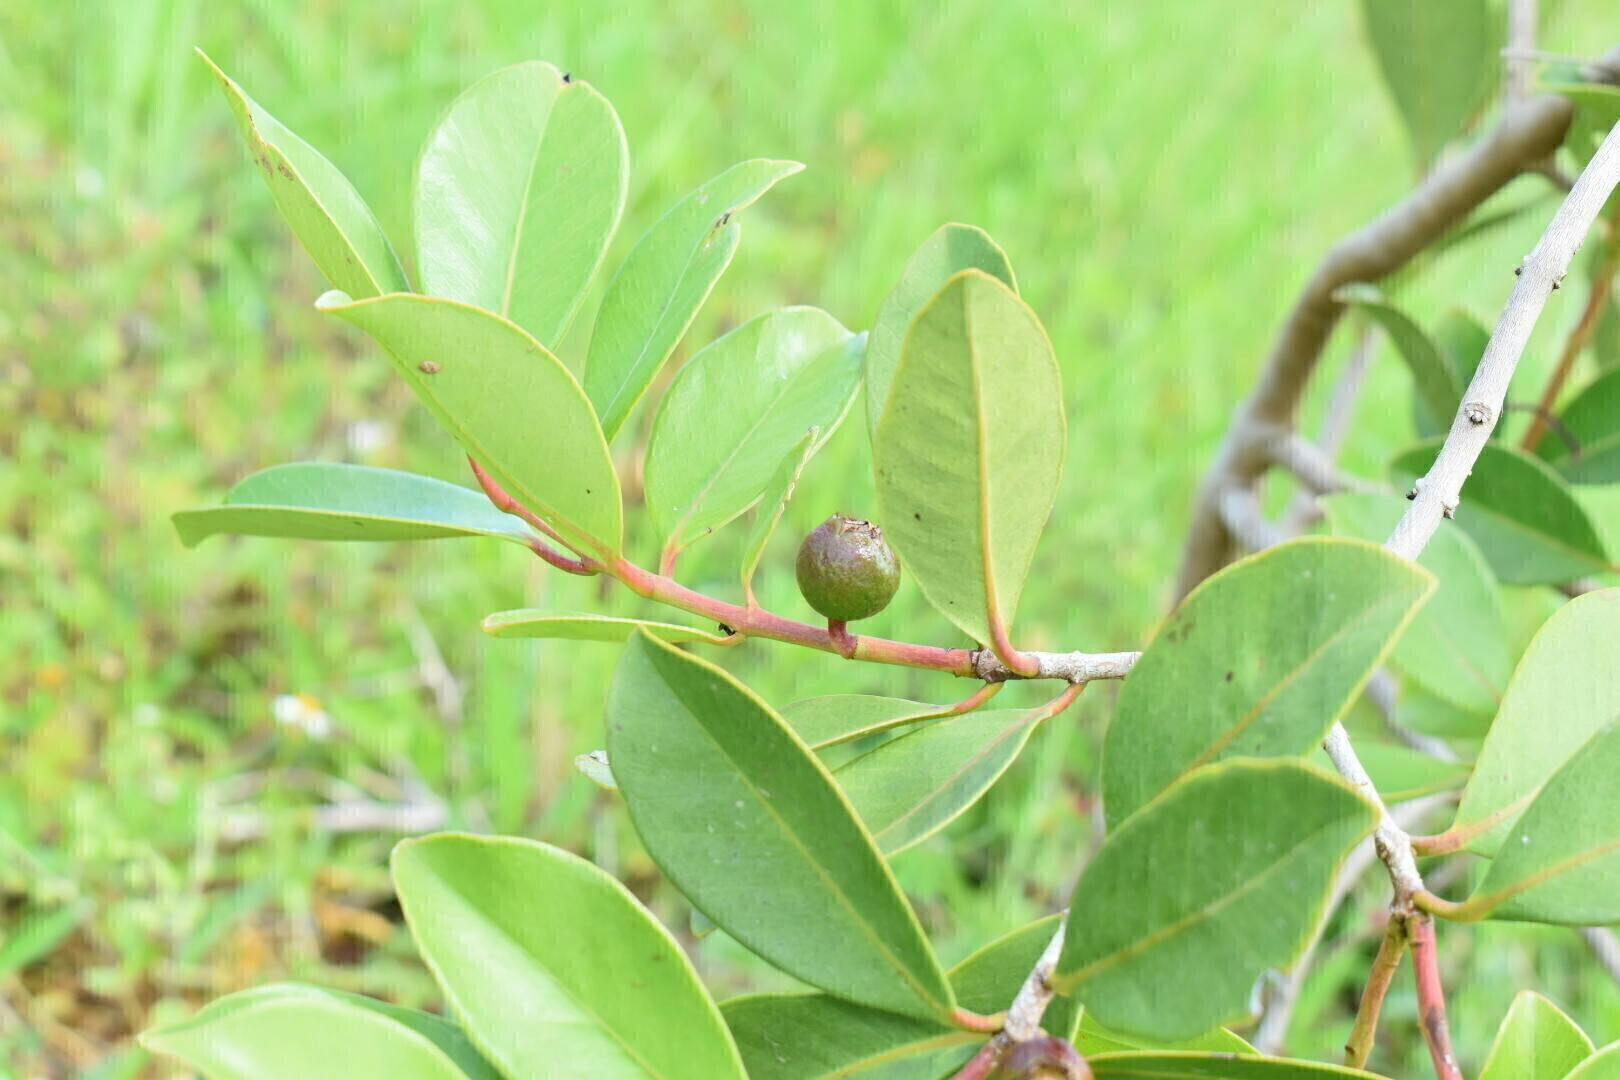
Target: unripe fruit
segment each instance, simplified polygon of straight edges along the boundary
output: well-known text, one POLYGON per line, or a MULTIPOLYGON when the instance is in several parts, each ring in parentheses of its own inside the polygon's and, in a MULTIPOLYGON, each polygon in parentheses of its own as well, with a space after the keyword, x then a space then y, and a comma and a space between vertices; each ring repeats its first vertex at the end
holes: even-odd
POLYGON ((883 610, 894 596, 900 582, 900 569, 895 554, 883 538, 881 529, 867 521, 834 515, 807 535, 800 548, 795 565, 799 589, 812 608, 829 620, 844 622, 867 618, 883 610))

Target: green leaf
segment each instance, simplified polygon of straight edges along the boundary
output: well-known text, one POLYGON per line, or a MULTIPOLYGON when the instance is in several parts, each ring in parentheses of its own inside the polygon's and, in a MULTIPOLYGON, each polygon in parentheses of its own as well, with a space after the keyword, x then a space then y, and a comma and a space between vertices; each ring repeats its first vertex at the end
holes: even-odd
POLYGON ((954 1072, 985 1040, 985 1035, 865 1007, 818 993, 748 995, 723 1002, 722 1011, 736 1041, 751 1080, 839 1080, 854 1076, 862 1080, 937 1080, 954 1072))
MULTIPOLYGON (((1515 449, 1495 443, 1487 444, 1475 465, 1455 515, 1456 522, 1476 542, 1498 578, 1506 584, 1554 584, 1610 569, 1609 557, 1596 528, 1563 479, 1546 464, 1515 449)), ((1425 475, 1441 443, 1432 439, 1401 454, 1392 465, 1393 473, 1406 478, 1425 475)))
POLYGON ((1427 436, 1442 433, 1449 429, 1451 419, 1458 409, 1465 386, 1449 355, 1405 312, 1390 302, 1375 285, 1355 284, 1340 289, 1334 295, 1337 300, 1364 313, 1382 327, 1411 374, 1415 385, 1417 426, 1420 435, 1427 436))
POLYGON ((347 320, 376 339, 395 361, 396 367, 433 414, 514 498, 528 506, 574 542, 607 556, 616 555, 622 536, 622 509, 618 479, 602 433, 585 395, 567 368, 521 328, 495 314, 455 301, 403 294, 353 302, 341 294, 327 293, 316 307, 347 320))
POLYGON ((1620 1042, 1609 1045, 1583 1062, 1567 1075, 1563 1080, 1620 1080, 1620 1042))
POLYGON ((1045 708, 974 711, 933 721, 890 740, 840 766, 833 774, 885 855, 892 856, 928 838, 966 811, 995 783, 1019 755, 1035 727, 1049 714, 1045 708))
POLYGON ((607 439, 615 436, 682 336, 731 260, 741 236, 737 215, 780 181, 804 168, 796 162, 755 159, 737 164, 704 184, 663 216, 645 233, 610 283, 598 313, 584 371, 584 385, 601 418, 607 439))
POLYGON ((645 466, 645 497, 655 527, 673 550, 681 549, 748 510, 770 484, 779 464, 813 427, 821 431, 811 453, 832 436, 852 404, 860 384, 863 337, 852 335, 828 314, 816 308, 796 307, 769 312, 754 318, 700 351, 679 372, 660 406, 650 437, 645 466))
POLYGON ((1503 18, 1489 0, 1424 0, 1361 0, 1366 30, 1381 72, 1407 128, 1420 171, 1430 168, 1445 144, 1462 133, 1491 100, 1498 81, 1503 18))
POLYGON ((950 277, 965 269, 978 269, 1004 282, 1010 289, 1018 290, 1014 272, 1002 248, 983 230, 975 226, 952 223, 944 225, 926 240, 908 261, 897 284, 884 301, 873 324, 867 357, 867 404, 869 432, 875 438, 908 331, 918 310, 947 284, 950 277))
POLYGON ((219 80, 254 159, 260 169, 281 214, 332 286, 358 298, 409 290, 399 261, 375 216, 352 185, 335 166, 256 103, 205 54, 197 53, 219 80))
POLYGON ((874 443, 874 465, 883 526, 905 566, 931 603, 977 642, 993 644, 993 630, 1010 628, 1039 537, 1054 503, 1066 442, 1061 379, 1049 340, 1034 313, 1000 280, 975 269, 955 274, 913 319, 874 443))
POLYGON ((1435 585, 1431 573, 1370 543, 1348 539, 1306 538, 1282 544, 1233 564, 1200 584, 1159 629, 1121 691, 1117 712, 1106 736, 1102 777, 1106 817, 1112 828, 1170 785, 1199 766, 1233 756, 1296 756, 1308 752, 1346 710, 1435 585))
POLYGON ((473 84, 457 97, 428 139, 418 165, 415 206, 416 240, 423 291, 484 308, 511 319, 549 348, 561 340, 605 254, 623 211, 628 179, 628 152, 621 124, 610 103, 587 83, 572 80, 547 63, 532 61, 498 70, 473 84))
POLYGON ((826 769, 771 709, 723 671, 640 632, 629 644, 612 685, 607 708, 609 755, 638 833, 653 859, 694 905, 744 945, 793 976, 845 999, 914 1017, 946 1019, 955 1002, 922 929, 881 855, 826 769))
POLYGON ((1073 994, 1100 1023, 1124 1032, 1160 1039, 1189 1039, 1243 1013, 1255 980, 1268 968, 1287 968, 1316 931, 1342 859, 1377 823, 1376 809, 1338 779, 1297 761, 1238 759, 1199 769, 1170 788, 1115 829, 1083 873, 1071 902, 1068 925, 1080 930, 1067 936, 1052 982, 1058 990, 1073 994))
MULTIPOLYGON (((986 1035, 866 1008, 821 994, 766 994, 741 997, 725 1002, 721 1008, 736 1038, 752 1080, 833 1080, 855 1076, 863 1080, 938 1080, 959 1068, 986 1039, 986 1035)), ((1056 914, 1026 926, 982 947, 949 972, 960 1006, 987 1015, 1005 1011, 1062 921, 1056 914)), ((1055 998, 1042 1019, 1047 1032, 1071 1036, 1079 1013, 1070 999, 1055 998)))
POLYGON ((802 740, 815 751, 922 720, 945 715, 952 708, 903 699, 852 694, 839 694, 808 699, 791 704, 782 710, 782 717, 802 740))
POLYGON ((428 477, 392 470, 344 464, 298 463, 268 468, 243 479, 228 493, 221 507, 178 512, 172 517, 182 542, 191 547, 213 534, 230 534, 336 541, 418 540, 460 536, 493 536, 526 546, 533 534, 515 518, 496 509, 482 492, 428 477))
POLYGON ((715 645, 731 645, 734 639, 724 634, 685 625, 659 621, 581 613, 556 613, 538 609, 518 609, 495 613, 485 617, 482 626, 485 632, 499 638, 540 638, 623 643, 640 628, 669 642, 699 641, 715 645))
MULTIPOLYGON (((1444 529, 1438 531, 1417 562, 1436 576, 1438 586, 1432 599, 1416 613, 1390 655, 1391 665, 1431 693, 1459 707, 1486 715, 1496 712, 1514 665, 1499 589, 1481 552, 1462 530, 1444 529)), ((1395 496, 1340 494, 1322 501, 1336 533, 1379 543, 1392 534, 1407 505, 1395 496)))
POLYGON ((812 427, 783 458, 765 488, 758 505, 755 518, 744 546, 740 574, 741 585, 750 605, 754 597, 752 581, 769 540, 792 497, 799 478, 818 445, 820 429, 812 427))
POLYGON ((1547 781, 1528 808, 1512 826, 1474 895, 1467 902, 1468 909, 1498 919, 1582 926, 1620 922, 1620 797, 1613 780, 1620 771, 1620 723, 1619 719, 1598 732, 1547 781))
POLYGON ((1620 718, 1620 664, 1614 663, 1614 642, 1620 639, 1620 589, 1607 589, 1583 595, 1564 604, 1542 626, 1523 653, 1477 759, 1474 772, 1463 794, 1452 829, 1477 834, 1469 849, 1489 857, 1500 849, 1512 822, 1547 780, 1599 731, 1620 718))
POLYGON ((455 1026, 437 1017, 349 994, 302 985, 284 984, 251 989, 220 998, 186 1021, 144 1033, 139 1041, 149 1050, 173 1057, 214 1080, 281 1080, 292 1076, 316 1080, 494 1080, 498 1075, 455 1026))
POLYGON ((1225 1028, 1218 1028, 1190 1039, 1161 1043, 1111 1031, 1095 1021, 1093 1017, 1082 1012, 1078 1033, 1072 1041, 1076 1048, 1088 1059, 1099 1055, 1149 1051, 1189 1051, 1258 1056, 1258 1051, 1244 1039, 1225 1028))
POLYGON ((1107 1054, 1088 1060, 1096 1080, 1329 1080, 1333 1078, 1367 1080, 1383 1080, 1375 1074, 1347 1067, 1301 1060, 1204 1052, 1147 1052, 1107 1054))
POLYGON ((1521 991, 1515 998, 1496 1036, 1478 1080, 1561 1080, 1577 1065, 1594 1053, 1593 1043, 1574 1022, 1545 997, 1530 991, 1521 991))
POLYGON ((445 833, 398 844, 391 861, 396 890, 418 948, 463 1026, 504 1075, 513 1078, 558 1075, 559 1062, 567 1062, 569 1074, 612 1080, 743 1080, 745 1073, 717 1009, 675 939, 612 876, 571 854, 532 841, 445 833))
MULTIPOLYGON (((1062 915, 1055 914, 1030 923, 995 940, 977 950, 950 970, 949 976, 959 1004, 962 1008, 985 1015, 1001 1012, 1009 1006, 1062 923, 1062 915)), ((1072 1040, 1081 1022, 1081 1010, 1074 999, 1060 995, 1053 998, 1042 1019, 1043 1028, 1053 1034, 1072 1040)))
POLYGON ((1585 387, 1560 415, 1562 429, 1550 429, 1537 447, 1539 456, 1548 461, 1572 484, 1620 484, 1620 368, 1604 374, 1585 387))

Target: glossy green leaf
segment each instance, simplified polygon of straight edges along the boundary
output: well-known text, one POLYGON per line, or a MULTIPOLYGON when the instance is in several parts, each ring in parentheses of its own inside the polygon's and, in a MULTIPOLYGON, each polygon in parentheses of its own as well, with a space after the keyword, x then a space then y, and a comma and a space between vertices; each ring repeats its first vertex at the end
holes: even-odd
POLYGON ((1451 419, 1458 409, 1465 385, 1452 365, 1450 356, 1403 310, 1389 301, 1375 285, 1354 284, 1335 292, 1335 298, 1366 315, 1382 327, 1412 376, 1415 386, 1419 435, 1440 434, 1449 429, 1451 419))
POLYGON ((839 694, 808 699, 788 705, 781 712, 782 717, 802 740, 813 749, 819 750, 904 725, 943 715, 950 710, 950 706, 939 706, 904 699, 852 694, 839 694))
POLYGON ((346 993, 295 984, 281 984, 248 990, 217 999, 190 1019, 143 1034, 140 1042, 149 1050, 173 1057, 214 1080, 393 1080, 496 1080, 497 1074, 455 1026, 435 1016, 346 993))
POLYGON ((931 836, 972 806, 1013 763, 1046 713, 1043 709, 978 710, 932 721, 888 741, 840 766, 833 774, 885 855, 892 856, 931 836))
MULTIPOLYGON (((962 1008, 985 1015, 992 1015, 1005 1010, 1015 997, 1062 922, 1062 915, 1054 914, 1025 925, 981 947, 951 969, 948 976, 962 1008)), ((1072 1039, 1081 1023, 1081 1009, 1072 998, 1060 995, 1054 997, 1043 1015, 1042 1027, 1050 1033, 1072 1039)))
POLYGON ((1515 998, 1496 1036, 1478 1080, 1561 1080, 1577 1065, 1593 1054, 1594 1045, 1573 1021, 1545 997, 1530 991, 1521 991, 1515 998))
POLYGON ((740 238, 739 214, 778 182, 804 168, 795 162, 755 159, 739 163, 705 183, 668 212, 645 233, 612 280, 597 315, 583 378, 584 386, 600 417, 606 437, 612 440, 661 368, 730 262, 740 238))
POLYGON ((936 1080, 953 1074, 987 1037, 934 1022, 873 1009, 818 993, 748 995, 726 1001, 721 1007, 744 1060, 750 1080, 936 1080))
POLYGON ((1620 1080, 1620 1043, 1615 1043, 1607 1046, 1583 1062, 1567 1075, 1563 1080, 1620 1080))
POLYGON ((470 86, 456 98, 430 136, 419 161, 415 199, 416 242, 423 291, 481 307, 511 319, 548 347, 554 347, 564 334, 604 256, 622 214, 628 179, 628 151, 620 122, 610 103, 587 83, 573 80, 548 63, 532 61, 498 70, 470 86))
POLYGON ((1121 690, 1117 712, 1106 736, 1103 769, 1104 807, 1112 828, 1164 789, 1199 766, 1233 756, 1294 756, 1306 753, 1345 712, 1415 612, 1435 588, 1432 574, 1370 543, 1349 539, 1306 538, 1282 544, 1228 566, 1198 586, 1162 625, 1121 690))
POLYGON ((1199 1052, 1258 1056, 1258 1051, 1244 1039, 1225 1028, 1218 1028, 1190 1039, 1166 1042, 1157 1042, 1115 1032, 1106 1028, 1089 1015, 1082 1013, 1078 1032, 1071 1042, 1088 1059, 1099 1055, 1148 1051, 1199 1052))
POLYGON ((754 596, 752 582, 768 542, 793 495, 798 480, 819 442, 820 430, 812 427, 783 458, 766 486, 757 506, 755 518, 744 546, 739 581, 746 596, 751 604, 754 596))
POLYGON ((641 633, 631 640, 612 684, 607 711, 609 754, 633 821, 647 851, 689 900, 736 939, 789 974, 848 1000, 916 1017, 943 1019, 953 1006, 952 994, 922 929, 881 855, 826 769, 771 709, 722 670, 641 633))
POLYGON ((813 427, 821 431, 811 453, 833 435, 859 390, 863 337, 852 335, 831 316, 816 308, 796 307, 767 312, 747 322, 700 351, 680 370, 659 408, 650 437, 645 466, 645 497, 656 530, 677 551, 745 512, 769 486, 780 463, 813 427))
POLYGON ((1118 826, 1086 868, 1071 900, 1068 924, 1082 931, 1067 935, 1052 983, 1061 991, 1073 994, 1099 1022, 1119 1031, 1159 1039, 1189 1039, 1244 1013, 1254 980, 1271 967, 1286 969, 1316 932, 1341 861, 1378 820, 1374 807, 1338 779, 1298 761, 1238 759, 1196 770, 1118 826))
POLYGON ((722 633, 676 623, 581 613, 558 613, 537 609, 519 609, 495 613, 485 617, 482 626, 485 632, 499 638, 542 638, 621 643, 628 640, 640 628, 668 642, 698 641, 716 645, 732 645, 732 638, 722 633))
POLYGON ((333 287, 358 298, 409 290, 404 272, 377 219, 356 190, 335 166, 261 107, 199 50, 198 54, 220 81, 250 150, 284 219, 333 287))
POLYGON ((994 626, 1011 627, 1035 549, 1056 497, 1066 439, 1060 374, 1048 338, 1037 317, 1005 283, 979 270, 966 270, 952 277, 913 319, 874 443, 874 465, 882 525, 906 568, 930 602, 973 639, 990 645, 994 626))
POLYGON ((1620 922, 1620 794, 1613 780, 1620 771, 1620 722, 1619 718, 1592 737, 1546 782, 1526 811, 1514 822, 1468 906, 1493 918, 1581 926, 1620 922))
POLYGON ((178 512, 172 517, 182 542, 191 547, 213 534, 229 534, 338 541, 397 541, 462 536, 493 536, 527 546, 531 533, 519 520, 496 509, 481 491, 406 472, 344 464, 298 463, 277 466, 252 474, 233 487, 220 507, 178 512))
POLYGON ((497 315, 454 301, 403 294, 353 302, 341 294, 328 293, 316 304, 320 310, 337 315, 368 333, 384 347, 416 394, 474 458, 512 495, 572 540, 601 554, 615 554, 622 538, 622 510, 618 477, 590 404, 567 368, 521 328, 497 315))
POLYGON ((675 939, 611 876, 576 856, 532 841, 446 833, 398 844, 391 862, 396 891, 419 950, 463 1027, 506 1077, 589 1076, 601 1080, 744 1080, 743 1065, 717 1010, 675 939))
MULTIPOLYGON (((723 1003, 722 1010, 735 1035, 752 1080, 832 1080, 855 1076, 862 1080, 937 1080, 951 1074, 977 1050, 987 1036, 938 1023, 872 1010, 820 994, 767 994, 742 997, 723 1003)), ((960 1007, 989 1016, 1007 1008, 1060 924, 1060 915, 1036 921, 979 949, 949 972, 960 1007)), ((1070 999, 1056 997, 1042 1017, 1045 1030, 1064 1036, 1072 1035, 1079 1012, 1070 999)))
POLYGON ((1620 640, 1620 588, 1589 593, 1564 604, 1547 620, 1525 650, 1509 684, 1500 709, 1480 751, 1473 774, 1463 794, 1453 829, 1472 833, 1496 822, 1473 839, 1469 849, 1487 856, 1498 852, 1514 819, 1554 773, 1599 731, 1620 718, 1620 664, 1615 663, 1615 643, 1620 640))
MULTIPOLYGON (((1553 584, 1608 570, 1610 561, 1602 540, 1584 508, 1577 502, 1565 481, 1546 464, 1515 449, 1494 443, 1485 446, 1464 489, 1454 520, 1478 545, 1499 580, 1508 584, 1553 584)), ((1433 439, 1401 454, 1391 466, 1396 475, 1407 480, 1425 475, 1441 443, 1433 439)))
POLYGON ((1620 368, 1601 375, 1589 385, 1560 413, 1561 428, 1551 428, 1537 447, 1538 453, 1573 484, 1620 484, 1620 368))
POLYGON ((952 223, 942 226, 921 245, 908 261, 897 284, 884 301, 872 327, 867 357, 867 406, 869 431, 874 439, 886 405, 894 373, 899 364, 905 339, 915 314, 959 271, 976 268, 999 279, 1016 292, 1016 279, 1006 254, 984 230, 970 225, 952 223))
POLYGON ((1109 1054, 1087 1060, 1096 1080, 1334 1080, 1383 1080, 1376 1074, 1342 1066, 1301 1060, 1204 1052, 1138 1052, 1109 1054))
POLYGON ((1460 135, 1490 101, 1497 86, 1505 18, 1490 0, 1362 0, 1363 22, 1382 75, 1408 131, 1420 172, 1430 168, 1446 143, 1460 135))
MULTIPOLYGON (((1433 597, 1415 615, 1391 653, 1390 661, 1405 677, 1452 704, 1477 713, 1494 714, 1514 667, 1506 620, 1497 584, 1481 552, 1462 530, 1444 529, 1437 532, 1417 562, 1435 575, 1438 585, 1433 597)), ((1380 543, 1392 534, 1407 504, 1397 496, 1340 494, 1322 501, 1337 534, 1380 543)))

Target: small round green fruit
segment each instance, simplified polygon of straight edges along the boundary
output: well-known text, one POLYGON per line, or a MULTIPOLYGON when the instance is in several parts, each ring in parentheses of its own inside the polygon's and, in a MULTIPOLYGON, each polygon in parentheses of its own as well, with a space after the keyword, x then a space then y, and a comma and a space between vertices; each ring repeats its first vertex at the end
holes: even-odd
POLYGON ((829 620, 845 622, 867 618, 885 609, 897 590, 901 571, 896 556, 883 537, 882 530, 871 522, 834 515, 807 535, 800 548, 796 562, 796 575, 800 591, 811 607, 829 620))

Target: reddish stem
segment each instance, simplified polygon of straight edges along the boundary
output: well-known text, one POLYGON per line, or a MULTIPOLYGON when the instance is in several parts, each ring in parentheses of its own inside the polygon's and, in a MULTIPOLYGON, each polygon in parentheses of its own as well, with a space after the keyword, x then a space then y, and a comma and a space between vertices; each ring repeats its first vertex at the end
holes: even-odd
POLYGON ((961 715, 976 710, 993 697, 1006 683, 985 683, 972 695, 951 707, 942 715, 949 716, 961 715))
POLYGON ((827 623, 827 633, 837 652, 846 659, 851 659, 855 657, 858 646, 858 639, 848 633, 846 620, 837 619, 829 619, 827 623))
MULTIPOLYGON (((497 509, 517 517, 542 533, 563 544, 567 543, 553 528, 507 492, 476 460, 469 456, 468 461, 483 491, 497 509)), ((594 560, 569 558, 552 548, 537 537, 529 537, 526 544, 548 564, 569 573, 584 576, 596 575, 601 567, 594 560)))
POLYGON ((1005 1019, 1005 1014, 984 1015, 957 1006, 952 1012, 951 1019, 956 1026, 969 1031, 988 1033, 996 1033, 1002 1029, 1005 1019))
POLYGON ((950 1080, 986 1080, 998 1069, 1005 1044, 999 1036, 986 1043, 950 1080))
POLYGON ((1420 1021, 1439 1080, 1463 1080, 1451 1042, 1443 985, 1439 968, 1436 939, 1432 917, 1418 911, 1408 917, 1406 930, 1411 944, 1418 995, 1420 1021))
POLYGON ((1375 1042, 1377 1027, 1382 1006, 1399 967, 1407 945, 1406 921, 1398 917, 1391 917, 1387 930, 1369 974, 1352 1031, 1346 1045, 1345 1065, 1355 1068, 1363 1068, 1368 1061, 1375 1042))
POLYGON ((1003 1059, 1001 1068, 1010 1076, 1023 1078, 1047 1075, 1052 1071, 1060 1072, 1066 1080, 1093 1080, 1093 1074, 1084 1058, 1072 1044, 1057 1036, 1044 1035, 1017 1043, 1003 1059))
POLYGON ((1012 645, 1005 624, 996 612, 992 611, 989 623, 991 634, 991 647, 997 656, 1009 669, 1022 676, 1029 677, 1038 674, 1039 665, 1036 659, 1021 652, 1012 645))

